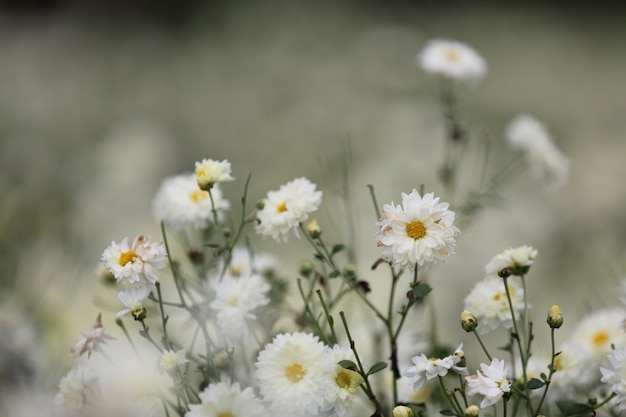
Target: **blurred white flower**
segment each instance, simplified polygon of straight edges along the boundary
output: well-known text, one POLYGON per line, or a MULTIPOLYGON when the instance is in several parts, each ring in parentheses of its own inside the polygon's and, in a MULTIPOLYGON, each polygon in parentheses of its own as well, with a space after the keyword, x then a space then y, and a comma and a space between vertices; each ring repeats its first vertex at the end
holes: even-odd
POLYGON ((261 402, 255 395, 252 389, 249 386, 242 391, 238 383, 228 384, 230 383, 219 382, 221 383, 212 384, 199 394, 201 400, 201 404, 189 404, 190 411, 185 414, 185 417, 222 417, 226 416, 239 417, 258 417, 265 416, 267 413, 261 402))
POLYGON ((100 313, 92 327, 86 331, 80 334, 77 341, 70 350, 75 356, 79 356, 86 352, 87 352, 89 358, 94 351, 101 351, 101 345, 106 343, 107 340, 113 340, 111 336, 104 334, 104 328, 101 321, 101 313, 100 313))
POLYGON ((428 193, 422 196, 414 189, 410 194, 402 193, 402 205, 385 204, 383 208, 383 217, 375 224, 380 227, 375 237, 378 245, 383 247, 382 258, 396 265, 413 267, 417 264, 426 271, 434 263, 442 263, 446 257, 454 253, 456 244, 455 237, 461 233, 453 224, 456 214, 448 209, 448 203, 439 203, 439 197, 435 198, 433 193, 428 193))
MULTIPOLYGON (((471 312, 477 318, 478 325, 476 329, 481 335, 495 329, 501 325, 508 329, 513 326, 513 321, 507 297, 506 290, 503 280, 499 278, 493 278, 487 277, 477 283, 466 297, 464 303, 465 309, 471 312)), ((510 292, 511 300, 515 313, 515 318, 518 319, 524 307, 524 291, 518 277, 511 277, 507 281, 510 292)))
POLYGON ((626 315, 626 311, 621 308, 610 308, 593 312, 580 320, 571 334, 568 340, 579 345, 593 360, 597 366, 611 351, 613 346, 618 349, 626 346, 626 333, 623 327, 623 322, 626 315))
POLYGON ((290 231, 297 237, 299 237, 298 229, 299 224, 307 220, 309 214, 317 210, 321 204, 322 198, 322 191, 316 191, 316 185, 305 178, 301 177, 293 180, 282 186, 276 191, 269 191, 267 195, 263 200, 263 208, 257 212, 257 217, 256 232, 265 237, 270 236, 278 242, 287 242, 290 231))
POLYGON ((196 179, 199 187, 204 190, 209 190, 217 183, 221 182, 235 180, 231 175, 231 164, 226 160, 220 162, 210 159, 204 159, 200 162, 196 162, 195 167, 196 179))
POLYGON ((429 41, 417 57, 418 62, 424 71, 443 76, 452 79, 467 82, 476 82, 483 78, 487 71, 487 66, 484 60, 474 49, 463 43, 451 40, 438 39, 429 41))
POLYGON ((109 247, 103 252, 101 259, 105 266, 114 276, 118 282, 132 285, 136 285, 142 282, 141 277, 145 278, 149 283, 153 284, 158 281, 158 275, 157 271, 165 267, 166 252, 163 243, 150 243, 149 239, 143 235, 139 235, 134 240, 132 246, 129 246, 129 240, 126 236, 119 245, 113 241, 109 247))
POLYGON ((229 209, 230 203, 224 198, 220 189, 217 185, 213 186, 209 192, 199 188, 195 174, 184 174, 167 178, 162 183, 153 200, 153 214, 159 221, 163 220, 173 231, 178 231, 188 227, 195 229, 202 229, 207 227, 209 223, 213 222, 212 199, 218 216, 218 221, 223 220, 223 212, 229 209))
POLYGON ((278 263, 277 259, 271 255, 257 252, 251 253, 246 247, 238 246, 232 249, 230 264, 230 273, 234 276, 249 276, 254 274, 258 274, 262 275, 266 272, 276 267, 278 263))
POLYGON ((548 190, 557 188, 563 185, 567 182, 569 175, 569 159, 559 151, 552 140, 543 124, 531 116, 525 115, 520 115, 513 119, 508 125, 506 131, 506 138, 510 146, 514 149, 520 150, 524 152, 528 161, 532 174, 545 185, 548 190))
POLYGON ((326 353, 324 344, 315 335, 298 332, 290 334, 279 334, 259 353, 256 364, 257 369, 255 374, 259 382, 260 391, 264 401, 270 403, 271 412, 283 415, 303 416, 309 413, 316 414, 322 404, 323 399, 320 395, 324 386, 324 381, 329 365, 328 357, 326 353))
POLYGON ((533 264, 538 252, 532 246, 524 245, 519 247, 506 249, 506 250, 492 258, 485 268, 486 274, 489 277, 498 277, 500 272, 504 269, 509 268, 513 275, 522 275, 528 272, 528 270, 533 264))
POLYGON ((626 355, 626 348, 620 348, 612 351, 607 357, 610 367, 610 368, 599 367, 602 375, 601 382, 611 385, 611 391, 617 395, 615 401, 617 405, 617 409, 621 411, 626 411, 626 365, 625 361, 626 355))
POLYGON ((118 292, 117 296, 120 301, 126 308, 117 313, 116 316, 120 317, 130 312, 135 320, 144 320, 146 313, 143 303, 151 293, 152 286, 148 285, 144 285, 127 288, 118 292))
MULTIPOLYGON (((560 397, 571 396, 575 394, 577 389, 586 390, 586 386, 597 379, 597 369, 590 365, 593 361, 589 354, 577 344, 570 341, 565 341, 558 349, 559 354, 555 359, 554 364, 557 372, 552 376, 549 394, 549 398, 556 399, 560 397)), ((541 372, 545 372, 545 363, 550 363, 544 361, 544 367, 541 372)))
POLYGON ((477 394, 485 396, 480 405, 480 409, 496 404, 502 397, 506 393, 510 392, 511 388, 511 384, 507 378, 508 372, 503 360, 500 361, 494 357, 490 365, 480 364, 480 370, 474 375, 465 377, 467 384, 467 394, 471 396, 477 394))
POLYGON ((353 352, 349 346, 343 346, 336 344, 332 348, 327 347, 328 362, 330 366, 325 379, 326 382, 324 390, 324 404, 322 408, 323 411, 332 411, 332 415, 343 417, 349 412, 353 405, 356 395, 357 390, 362 382, 361 376, 356 372, 345 368, 336 364, 343 360, 350 360, 355 362, 355 357, 353 352))
POLYGON ((74 367, 62 378, 59 384, 59 390, 54 399, 55 405, 64 410, 76 410, 81 409, 86 406, 95 404, 95 399, 98 393, 98 379, 96 374, 89 368, 80 363, 76 363, 74 367))
POLYGON ((186 357, 186 349, 182 349, 177 351, 171 350, 164 351, 160 357, 158 365, 161 370, 169 374, 174 374, 180 369, 184 367, 189 361, 186 357))

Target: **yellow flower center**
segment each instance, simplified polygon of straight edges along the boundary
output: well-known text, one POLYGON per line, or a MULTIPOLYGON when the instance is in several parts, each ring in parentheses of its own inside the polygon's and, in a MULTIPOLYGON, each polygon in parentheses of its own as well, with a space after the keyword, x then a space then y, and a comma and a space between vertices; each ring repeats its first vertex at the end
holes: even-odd
POLYGON ((225 412, 218 414, 217 417, 234 417, 234 415, 229 412, 225 412))
POLYGON ((203 190, 196 190, 191 193, 190 197, 194 202, 198 202, 207 198, 208 196, 208 192, 203 190))
POLYGON ((408 236, 416 240, 423 238, 426 234, 426 229, 422 222, 417 220, 406 225, 406 232, 408 236))
POLYGON ((285 202, 283 202, 277 206, 277 212, 280 213, 287 211, 287 207, 285 202))
POLYGON ((557 356, 554 361, 554 365, 557 371, 560 370, 562 370, 563 366, 561 358, 561 356, 557 356))
POLYGON ((600 331, 594 335, 592 342, 593 344, 594 345, 598 347, 602 345, 606 344, 609 339, 609 335, 604 331, 600 331))
POLYGON ((287 379, 293 383, 296 383, 300 381, 304 376, 306 372, 303 369, 299 364, 294 364, 289 366, 288 366, 285 372, 287 379))
POLYGON ((234 306, 236 306, 238 303, 238 298, 236 297, 232 297, 229 301, 229 305, 234 306))
POLYGON ((452 48, 448 48, 445 53, 445 56, 448 61, 456 62, 459 60, 459 56, 458 51, 452 48))
POLYGON ((124 252, 120 255, 119 262, 120 266, 125 266, 127 263, 132 262, 136 259, 137 255, 134 251, 130 250, 125 252, 124 252))
POLYGON ((345 372, 340 372, 336 377, 335 381, 340 388, 346 388, 350 386, 351 380, 349 375, 345 372))
POLYGON ((335 378, 336 385, 342 389, 350 392, 354 392, 361 382, 361 378, 359 374, 353 371, 342 368, 337 374, 335 378))

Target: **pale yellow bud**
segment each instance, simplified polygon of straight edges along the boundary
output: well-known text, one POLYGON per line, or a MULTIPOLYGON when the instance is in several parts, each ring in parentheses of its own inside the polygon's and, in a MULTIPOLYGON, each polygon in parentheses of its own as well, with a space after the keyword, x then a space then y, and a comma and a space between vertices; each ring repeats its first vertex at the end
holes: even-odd
POLYGON ((563 317, 561 309, 556 305, 553 305, 550 309, 548 313, 547 320, 547 322, 551 328, 555 329, 556 328, 560 328, 563 323, 563 317))
POLYGON ((471 405, 465 409, 464 413, 464 417, 478 417, 479 413, 479 407, 475 405, 471 405))
POLYGON ((399 405, 394 408, 392 412, 393 417, 411 417, 413 416, 413 412, 410 407, 399 405))
POLYGON ((475 316, 470 312, 466 310, 464 310, 461 314, 460 319, 462 328, 467 332, 471 332, 475 330, 478 325, 478 322, 475 316))
POLYGON ((309 235, 312 239, 316 239, 320 237, 321 233, 321 229, 316 219, 312 219, 307 225, 306 228, 309 235))

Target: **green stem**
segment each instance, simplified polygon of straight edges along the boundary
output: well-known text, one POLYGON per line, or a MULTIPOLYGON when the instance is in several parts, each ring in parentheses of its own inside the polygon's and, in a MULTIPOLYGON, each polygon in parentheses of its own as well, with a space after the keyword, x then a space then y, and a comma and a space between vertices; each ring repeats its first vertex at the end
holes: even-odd
POLYGON ((161 220, 160 226, 161 224, 161 230, 168 259, 168 260, 176 288, 180 299, 183 306, 187 307, 187 304, 183 296, 182 291, 180 287, 180 277, 178 273, 178 269, 174 265, 172 260, 170 248, 168 243, 167 236, 165 229, 165 222, 161 220))
POLYGON ((167 331, 167 324, 168 318, 165 314, 162 298, 160 282, 155 282, 155 286, 157 290, 159 306, 161 315, 163 331, 163 342, 165 349, 170 349, 170 345, 168 336, 167 331))
POLYGON ((455 413, 458 417, 463 415, 463 411, 460 406, 460 405, 452 393, 449 392, 445 386, 443 379, 441 376, 437 376, 439 383, 441 389, 451 407, 454 409, 455 413))
POLYGON ((541 399, 539 403, 533 416, 538 416, 543 403, 546 397, 551 381, 551 379, 555 371, 555 365, 554 365, 556 357, 555 342, 555 338, 554 336, 555 332, 555 328, 551 328, 551 362, 549 368, 549 374, 547 379, 545 382, 544 390, 541 399))
POLYGON ((337 337, 334 328, 334 320, 332 316, 331 316, 328 308, 325 302, 320 290, 317 290, 316 292, 321 304, 327 320, 332 335, 332 339, 329 344, 329 345, 333 345, 337 343, 337 337))
POLYGON ((370 195, 376 212, 377 218, 378 219, 382 218, 381 217, 381 216, 374 189, 373 185, 368 184, 367 186, 370 192, 370 195))
POLYGON ((477 331, 475 330, 473 330, 473 332, 477 339, 483 351, 486 355, 489 361, 491 362, 492 360, 492 358, 484 344, 477 331))

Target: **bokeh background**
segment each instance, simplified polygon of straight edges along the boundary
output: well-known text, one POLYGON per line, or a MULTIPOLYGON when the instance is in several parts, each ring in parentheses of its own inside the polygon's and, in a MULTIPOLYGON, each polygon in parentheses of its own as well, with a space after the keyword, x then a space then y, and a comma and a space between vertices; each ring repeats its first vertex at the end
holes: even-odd
MULTIPOLYGON (((606 2, 577 8, 569 2, 525 2, 518 5, 500 2, 261 1, 225 2, 13 1, 0 5, 0 342, 0 415, 32 415, 28 404, 44 404, 73 359, 68 351, 78 332, 90 326, 98 311, 104 311, 104 326, 112 329, 116 305, 103 294, 96 270, 101 252, 111 241, 143 233, 159 237, 158 225, 151 214, 151 200, 163 177, 193 170, 193 162, 205 157, 230 160, 237 180, 223 190, 236 207, 247 172, 253 172, 250 195, 253 202, 294 177, 307 176, 324 191, 326 204, 318 216, 330 240, 343 240, 349 235, 337 179, 345 166, 347 147, 351 155, 351 219, 355 225, 359 276, 383 288, 385 276, 368 269, 379 253, 373 240, 375 215, 366 184, 374 185, 381 205, 424 183, 433 192, 441 189, 436 173, 443 156, 444 131, 436 81, 419 70, 414 57, 429 38, 451 38, 470 44, 482 54, 489 66, 488 76, 474 88, 459 88, 462 115, 470 127, 467 173, 485 141, 491 142, 491 162, 497 170, 514 156, 502 142, 506 123, 519 113, 531 113, 546 124, 558 147, 572 160, 568 185, 549 194, 526 171, 506 186, 495 206, 484 210, 463 231, 456 256, 429 276, 442 339, 455 345, 460 337, 457 321, 464 295, 482 276, 485 263, 504 248, 529 243, 541 253, 530 277, 530 297, 539 323, 550 305, 560 304, 571 322, 593 309, 618 303, 624 274, 626 147, 626 30, 620 5, 606 2)), ((304 241, 281 245, 252 237, 261 248, 280 257, 286 276, 295 275, 299 262, 311 254, 304 241)))

